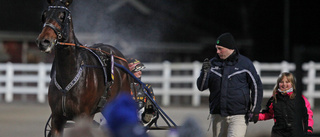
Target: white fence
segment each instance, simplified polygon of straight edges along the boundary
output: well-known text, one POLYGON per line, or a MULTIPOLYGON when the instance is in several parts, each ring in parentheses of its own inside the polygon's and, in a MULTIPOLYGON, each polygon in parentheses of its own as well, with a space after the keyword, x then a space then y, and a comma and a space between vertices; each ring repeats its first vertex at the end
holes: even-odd
MULTIPOLYGON (((142 81, 153 85, 154 92, 156 96, 162 96, 160 101, 162 105, 167 106, 171 104, 170 98, 174 96, 190 96, 192 106, 199 106, 201 102, 201 98, 209 95, 208 91, 199 92, 196 86, 196 80, 200 73, 201 66, 201 62, 185 63, 176 63, 165 62, 161 63, 145 63, 146 68, 143 75, 142 81)), ((10 102, 14 101, 14 95, 35 94, 37 97, 38 102, 44 103, 46 99, 48 84, 50 80, 50 74, 51 64, 46 64, 42 63, 36 64, 26 64, 0 63, 0 100, 4 99, 5 102, 10 102)), ((264 97, 269 98, 272 94, 272 89, 280 72, 288 71, 292 72, 296 69, 294 64, 283 61, 280 63, 267 63, 253 62, 256 68, 261 77, 264 87, 264 97)), ((320 75, 316 72, 320 73, 320 63, 309 62, 303 64, 303 69, 306 74, 303 78, 303 82, 306 86, 305 90, 303 93, 308 99, 313 109, 315 103, 315 99, 320 99, 320 89, 316 89, 316 86, 320 87, 320 75)))
MULTIPOLYGON (((51 68, 51 64, 46 64, 42 63, 36 64, 13 64, 9 62, 9 63, 4 64, 0 64, 0 94, 4 95, 5 98, 4 98, 6 102, 12 102, 15 94, 36 94, 37 96, 37 100, 43 104, 46 100, 47 90, 47 86, 50 80, 49 74, 51 68)), ((1 98, 2 100, 2 95, 1 98)))

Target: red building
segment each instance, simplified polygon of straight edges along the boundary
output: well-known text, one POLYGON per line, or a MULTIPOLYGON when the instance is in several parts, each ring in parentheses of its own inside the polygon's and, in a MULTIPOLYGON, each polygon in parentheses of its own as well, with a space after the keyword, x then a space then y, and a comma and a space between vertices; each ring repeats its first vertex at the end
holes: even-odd
POLYGON ((51 54, 49 54, 41 53, 37 46, 34 42, 37 36, 36 34, 28 33, 24 33, 4 32, 0 32, 0 62, 25 63, 30 63, 47 62, 51 62, 52 60, 51 54))

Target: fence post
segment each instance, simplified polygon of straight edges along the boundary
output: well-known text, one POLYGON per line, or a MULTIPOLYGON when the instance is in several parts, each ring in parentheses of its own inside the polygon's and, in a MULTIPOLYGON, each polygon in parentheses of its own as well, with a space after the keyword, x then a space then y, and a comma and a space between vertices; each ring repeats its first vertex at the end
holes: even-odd
POLYGON ((305 69, 303 70, 308 70, 308 77, 307 81, 303 81, 305 82, 302 82, 307 84, 307 88, 306 95, 311 106, 311 108, 314 108, 314 97, 315 85, 316 74, 315 63, 312 61, 311 61, 307 64, 309 65, 304 65, 302 66, 308 66, 306 67, 302 67, 305 69))
POLYGON ((164 106, 166 106, 170 105, 170 86, 171 80, 170 82, 171 72, 170 62, 169 61, 165 61, 163 64, 164 68, 163 73, 163 94, 162 101, 164 106))
POLYGON ((194 81, 192 85, 193 91, 192 102, 192 106, 199 106, 201 102, 201 100, 200 91, 198 90, 196 82, 197 82, 197 78, 199 77, 200 73, 201 65, 200 67, 200 62, 196 61, 194 62, 193 63, 193 77, 194 81))
POLYGON ((38 64, 38 83, 37 88, 38 86, 37 98, 40 103, 44 103, 45 101, 45 92, 44 94, 45 90, 46 78, 46 73, 45 64, 41 62, 41 63, 38 64))
POLYGON ((254 61, 253 63, 257 72, 257 73, 261 78, 261 67, 259 62, 258 61, 254 61))
POLYGON ((7 62, 9 63, 6 63, 6 85, 5 83, 6 87, 5 100, 7 102, 12 102, 13 100, 13 77, 14 73, 13 66, 11 62, 7 62))
POLYGON ((282 61, 281 64, 281 72, 289 72, 289 63, 286 61, 282 61))

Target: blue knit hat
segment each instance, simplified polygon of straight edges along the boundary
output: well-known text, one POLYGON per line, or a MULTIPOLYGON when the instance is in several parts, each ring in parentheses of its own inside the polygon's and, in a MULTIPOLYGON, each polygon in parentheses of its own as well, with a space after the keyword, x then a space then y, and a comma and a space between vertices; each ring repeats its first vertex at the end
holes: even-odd
POLYGON ((115 137, 147 137, 146 131, 144 127, 140 124, 137 114, 137 108, 136 104, 129 93, 119 93, 119 95, 113 101, 106 105, 104 109, 102 110, 102 114, 105 118, 107 123, 106 128, 107 126, 115 137))

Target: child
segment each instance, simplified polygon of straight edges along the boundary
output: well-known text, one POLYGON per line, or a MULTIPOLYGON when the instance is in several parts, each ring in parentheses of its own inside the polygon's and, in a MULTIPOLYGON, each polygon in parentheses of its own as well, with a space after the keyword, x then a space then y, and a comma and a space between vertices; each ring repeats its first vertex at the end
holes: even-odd
POLYGON ((273 96, 269 100, 266 105, 266 109, 262 111, 259 115, 259 120, 263 120, 274 119, 274 125, 272 129, 272 137, 291 137, 295 135, 293 132, 297 131, 294 124, 295 120, 296 112, 302 112, 302 121, 303 129, 304 133, 308 134, 313 132, 313 113, 310 107, 310 104, 306 98, 302 95, 303 108, 299 111, 295 111, 296 103, 295 103, 298 97, 296 94, 295 79, 292 73, 284 72, 279 77, 273 91, 273 96))

